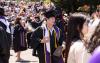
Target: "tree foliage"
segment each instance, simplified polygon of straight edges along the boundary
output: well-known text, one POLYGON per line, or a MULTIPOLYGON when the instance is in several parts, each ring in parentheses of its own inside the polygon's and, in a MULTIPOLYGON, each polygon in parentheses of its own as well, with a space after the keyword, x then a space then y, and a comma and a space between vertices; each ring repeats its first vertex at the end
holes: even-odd
POLYGON ((100 4, 100 0, 50 0, 53 2, 58 6, 62 8, 62 9, 68 11, 66 12, 72 11, 76 11, 78 7, 83 6, 81 5, 87 4, 91 6, 95 6, 94 7, 99 4, 100 4))

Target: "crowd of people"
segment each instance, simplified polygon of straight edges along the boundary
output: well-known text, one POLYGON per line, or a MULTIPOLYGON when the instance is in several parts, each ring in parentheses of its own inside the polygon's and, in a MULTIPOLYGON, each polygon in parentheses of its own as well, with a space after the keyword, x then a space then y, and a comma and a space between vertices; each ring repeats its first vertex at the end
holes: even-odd
POLYGON ((24 51, 28 49, 29 48, 33 49, 32 55, 35 56, 37 56, 39 59, 39 63, 100 63, 99 57, 100 51, 99 52, 100 46, 100 5, 97 5, 98 7, 91 15, 87 13, 83 12, 67 13, 60 8, 55 6, 53 3, 49 4, 49 3, 46 4, 42 2, 31 2, 27 3, 23 1, 19 2, 20 3, 12 2, 7 3, 5 2, 0 2, 0 63, 9 63, 10 51, 11 48, 15 51, 17 59, 16 58, 16 62, 24 61, 21 57, 21 51, 24 51))

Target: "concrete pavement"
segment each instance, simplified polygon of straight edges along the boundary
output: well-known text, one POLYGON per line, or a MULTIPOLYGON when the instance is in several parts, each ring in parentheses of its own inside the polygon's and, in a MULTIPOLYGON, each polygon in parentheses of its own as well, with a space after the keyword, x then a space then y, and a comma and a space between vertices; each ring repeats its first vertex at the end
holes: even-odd
POLYGON ((22 51, 21 56, 21 58, 25 61, 21 62, 16 62, 16 55, 14 51, 12 50, 10 51, 11 55, 10 58, 9 63, 39 63, 38 57, 32 56, 32 49, 29 49, 25 51, 22 51))

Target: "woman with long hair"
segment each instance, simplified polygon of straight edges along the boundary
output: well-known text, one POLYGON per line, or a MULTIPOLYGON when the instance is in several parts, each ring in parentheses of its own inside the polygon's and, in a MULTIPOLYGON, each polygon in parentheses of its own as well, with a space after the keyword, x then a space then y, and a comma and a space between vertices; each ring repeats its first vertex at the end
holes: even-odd
POLYGON ((23 51, 27 49, 26 36, 25 22, 22 20, 21 19, 20 17, 16 18, 14 30, 14 33, 13 38, 14 36, 13 41, 13 43, 14 51, 18 54, 16 55, 17 59, 16 61, 20 61, 21 60, 20 53, 21 55, 21 51, 23 51))
POLYGON ((88 30, 88 25, 86 17, 84 14, 76 13, 74 14, 72 14, 69 19, 67 30, 67 37, 66 50, 66 63, 82 63, 82 60, 81 55, 83 51, 84 45, 86 46, 85 39, 84 37, 86 37, 88 30), (68 55, 68 60, 67 58, 68 55), (69 51, 69 53, 67 52, 69 51), (68 49, 69 47, 69 50, 68 49))

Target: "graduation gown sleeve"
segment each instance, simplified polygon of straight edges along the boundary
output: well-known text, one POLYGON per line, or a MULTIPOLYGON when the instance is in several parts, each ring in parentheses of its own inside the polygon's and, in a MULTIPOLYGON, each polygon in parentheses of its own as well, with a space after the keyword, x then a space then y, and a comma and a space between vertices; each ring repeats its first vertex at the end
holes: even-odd
POLYGON ((10 52, 9 47, 10 49, 9 44, 6 32, 1 26, 0 29, 0 63, 8 63, 9 62, 10 52))
POLYGON ((7 36, 5 31, 1 26, 0 28, 0 54, 4 54, 4 55, 8 54, 9 48, 8 50, 9 46, 7 45, 9 45, 7 41, 7 36))
POLYGON ((32 49, 36 49, 39 45, 41 41, 41 40, 43 37, 43 31, 42 27, 39 27, 32 33, 31 38, 31 46, 34 48, 32 49))

